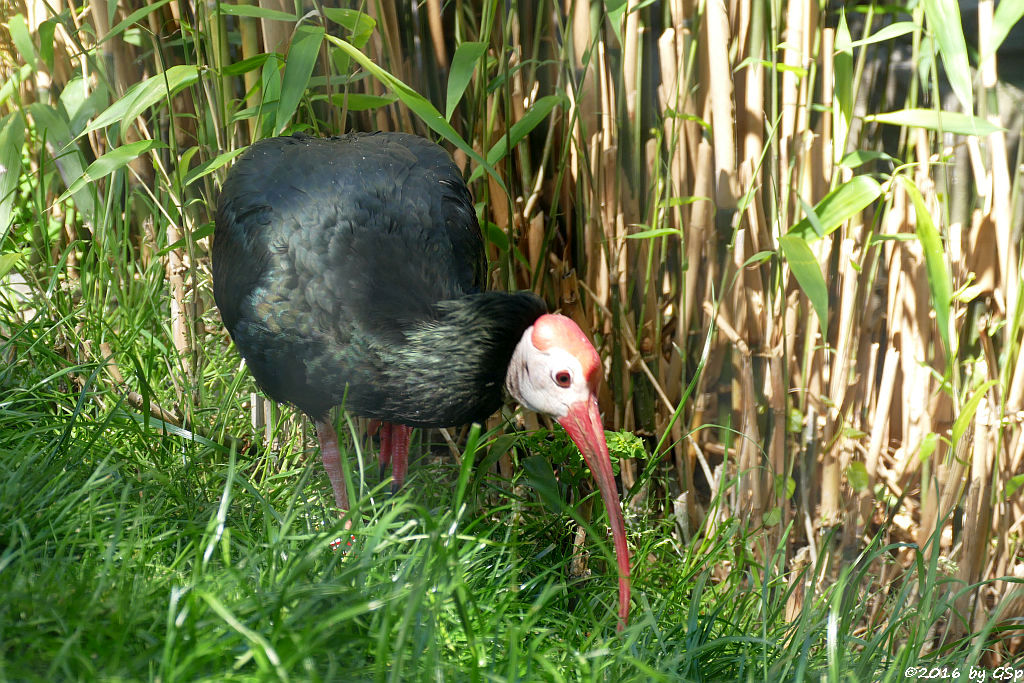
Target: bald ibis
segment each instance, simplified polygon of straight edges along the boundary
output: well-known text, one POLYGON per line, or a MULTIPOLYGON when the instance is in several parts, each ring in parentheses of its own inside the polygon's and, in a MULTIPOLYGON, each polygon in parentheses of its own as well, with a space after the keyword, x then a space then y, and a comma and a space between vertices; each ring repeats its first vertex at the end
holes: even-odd
POLYGON ((339 507, 348 510, 347 492, 340 463, 337 435, 327 416, 330 407, 341 404, 352 414, 381 421, 381 466, 391 462, 395 489, 404 483, 411 428, 452 426, 483 420, 501 407, 503 385, 522 406, 557 419, 580 449, 603 497, 613 533, 619 571, 619 627, 627 620, 630 598, 629 558, 621 510, 595 395, 602 376, 601 359, 581 329, 567 316, 548 314, 544 303, 532 293, 486 292, 483 242, 471 197, 457 167, 443 148, 418 136, 392 133, 355 134, 323 139, 300 135, 257 141, 236 161, 223 186, 216 215, 212 260, 214 296, 225 325, 259 386, 274 400, 293 404, 314 420, 323 460, 339 507))

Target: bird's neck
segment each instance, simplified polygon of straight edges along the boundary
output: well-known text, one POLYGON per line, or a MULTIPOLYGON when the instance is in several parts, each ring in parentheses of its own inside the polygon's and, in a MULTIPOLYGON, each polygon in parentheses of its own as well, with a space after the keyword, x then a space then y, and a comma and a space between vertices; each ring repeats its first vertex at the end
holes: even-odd
POLYGON ((483 420, 500 407, 507 369, 515 348, 525 330, 546 310, 545 304, 533 294, 522 292, 518 293, 486 292, 439 303, 434 318, 416 324, 406 332, 407 344, 397 351, 390 371, 402 377, 403 393, 389 399, 395 421, 416 426, 448 426, 483 420), (420 412, 430 419, 417 417, 420 412))

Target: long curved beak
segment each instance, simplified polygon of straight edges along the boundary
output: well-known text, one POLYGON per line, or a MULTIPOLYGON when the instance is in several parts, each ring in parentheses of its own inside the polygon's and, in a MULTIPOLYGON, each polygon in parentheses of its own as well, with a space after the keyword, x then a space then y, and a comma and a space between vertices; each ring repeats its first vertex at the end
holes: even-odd
POLYGON ((589 399, 573 404, 566 416, 558 420, 577 446, 594 476, 606 508, 613 535, 619 572, 619 619, 618 630, 622 631, 628 619, 630 604, 630 559, 622 513, 596 397, 591 395, 589 399))

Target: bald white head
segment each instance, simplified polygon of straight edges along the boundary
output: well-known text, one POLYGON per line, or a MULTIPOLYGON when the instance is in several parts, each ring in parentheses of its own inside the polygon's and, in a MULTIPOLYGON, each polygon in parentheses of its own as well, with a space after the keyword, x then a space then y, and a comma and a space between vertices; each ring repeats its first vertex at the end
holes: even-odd
POLYGON ((506 385, 511 395, 526 408, 551 416, 559 422, 578 447, 593 475, 604 500, 613 534, 619 570, 619 629, 624 626, 628 617, 630 596, 630 573, 629 554, 613 471, 601 420, 596 393, 602 377, 602 367, 599 355, 577 324, 565 316, 547 314, 540 316, 524 333, 516 347, 506 375, 506 385))
POLYGON ((571 406, 588 400, 596 390, 601 378, 601 364, 598 354, 577 324, 565 316, 545 314, 525 331, 515 350, 507 372, 506 385, 512 397, 526 408, 560 420, 568 414, 571 406))

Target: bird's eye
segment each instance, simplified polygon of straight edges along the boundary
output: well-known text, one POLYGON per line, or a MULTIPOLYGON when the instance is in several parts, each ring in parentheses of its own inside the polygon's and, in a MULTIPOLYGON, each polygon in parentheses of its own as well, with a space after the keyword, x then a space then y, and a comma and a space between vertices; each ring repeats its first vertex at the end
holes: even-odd
POLYGON ((561 387, 566 388, 571 385, 571 374, 567 371, 563 370, 555 373, 554 378, 557 385, 561 387))

